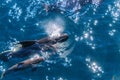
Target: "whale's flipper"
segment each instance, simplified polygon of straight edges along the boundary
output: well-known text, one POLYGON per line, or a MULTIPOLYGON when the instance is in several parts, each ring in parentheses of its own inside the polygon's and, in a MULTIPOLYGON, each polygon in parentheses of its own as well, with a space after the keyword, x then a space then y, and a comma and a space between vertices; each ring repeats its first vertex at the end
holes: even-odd
POLYGON ((2 61, 7 62, 11 56, 10 54, 13 52, 10 50, 6 50, 8 51, 5 51, 1 53, 0 54, 0 60, 4 60, 2 61))
POLYGON ((32 40, 30 41, 23 41, 16 44, 16 45, 19 44, 17 45, 21 44, 23 48, 26 47, 27 47, 31 46, 37 42, 36 40, 32 40))
POLYGON ((50 49, 55 53, 52 54, 56 54, 57 52, 56 48, 54 46, 50 45, 49 44, 50 49))
POLYGON ((21 63, 18 63, 17 67, 18 69, 22 68, 24 63, 23 62, 19 62, 21 63))
POLYGON ((32 70, 31 68, 32 72, 33 72, 37 70, 38 66, 37 64, 32 64, 32 70))
POLYGON ((4 75, 5 77, 6 71, 2 71, 4 72, 2 73, 0 79, 3 79, 4 75))
POLYGON ((55 47, 49 44, 45 44, 43 48, 43 51, 48 51, 46 50, 51 51, 55 54, 57 53, 57 51, 55 47))

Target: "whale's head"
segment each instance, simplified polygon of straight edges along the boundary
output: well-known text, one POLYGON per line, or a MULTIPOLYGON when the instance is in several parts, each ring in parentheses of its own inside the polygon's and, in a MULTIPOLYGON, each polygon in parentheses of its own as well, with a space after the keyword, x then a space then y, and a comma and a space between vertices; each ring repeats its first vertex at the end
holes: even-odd
POLYGON ((68 34, 64 33, 65 34, 62 34, 59 36, 55 38, 56 43, 57 42, 61 42, 59 43, 67 41, 69 37, 68 38, 68 34))
POLYGON ((64 33, 62 34, 58 35, 60 36, 48 37, 44 38, 39 40, 39 43, 42 44, 49 44, 53 45, 57 43, 61 43, 67 41, 69 37, 68 38, 68 34, 64 33))
POLYGON ((61 43, 67 41, 69 37, 68 38, 68 34, 64 33, 65 34, 61 34, 58 36, 52 37, 49 39, 49 43, 52 44, 61 43))

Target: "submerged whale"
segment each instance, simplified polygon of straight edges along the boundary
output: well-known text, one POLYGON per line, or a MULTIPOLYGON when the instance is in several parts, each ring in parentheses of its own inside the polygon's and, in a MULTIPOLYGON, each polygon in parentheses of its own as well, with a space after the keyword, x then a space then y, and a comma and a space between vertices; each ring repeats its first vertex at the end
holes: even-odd
POLYGON ((36 53, 40 53, 42 51, 50 51, 51 49, 52 52, 56 52, 56 49, 53 45, 57 43, 61 43, 66 41, 68 38, 68 34, 64 34, 66 33, 59 35, 61 36, 51 37, 46 37, 39 40, 35 40, 25 41, 20 42, 16 44, 15 43, 15 48, 12 50, 5 51, 0 54, 0 60, 5 61, 7 61, 12 58, 20 58, 27 57, 31 55, 36 53))
POLYGON ((37 64, 38 64, 46 59, 43 57, 38 56, 40 55, 35 55, 35 56, 31 58, 18 63, 9 68, 5 71, 2 73, 1 78, 2 79, 6 74, 10 74, 9 73, 18 71, 30 68, 32 68, 32 70, 35 70, 37 68, 37 64))
POLYGON ((81 8, 88 4, 100 5, 98 4, 102 3, 103 0, 63 0, 65 1, 61 0, 58 2, 49 4, 45 2, 42 1, 43 5, 44 8, 46 12, 50 12, 53 11, 58 12, 62 13, 60 12, 64 13, 68 13, 69 11, 69 14, 71 9, 74 13, 81 11, 79 10, 83 9, 81 8))

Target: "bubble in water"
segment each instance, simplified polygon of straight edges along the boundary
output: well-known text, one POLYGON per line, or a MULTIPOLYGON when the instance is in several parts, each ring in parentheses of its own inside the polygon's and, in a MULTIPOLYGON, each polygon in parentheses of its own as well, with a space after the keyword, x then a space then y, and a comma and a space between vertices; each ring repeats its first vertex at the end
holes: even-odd
POLYGON ((9 3, 13 0, 6 0, 6 3, 9 3))
POLYGON ((8 15, 12 17, 12 18, 17 20, 18 22, 20 19, 20 17, 22 13, 22 9, 19 7, 18 6, 16 2, 12 7, 12 9, 10 9, 8 14, 10 14, 8 15))
POLYGON ((115 29, 111 30, 110 29, 109 34, 110 36, 114 36, 114 35, 116 31, 115 29))
POLYGON ((98 24, 98 20, 95 20, 94 23, 94 25, 97 25, 98 24))
POLYGON ((61 77, 56 80, 66 80, 68 79, 64 79, 61 77))
POLYGON ((92 4, 99 5, 101 1, 102 0, 92 0, 92 4))
POLYGON ((86 61, 86 65, 87 65, 89 69, 91 69, 92 72, 95 73, 95 76, 100 77, 101 77, 104 72, 102 69, 102 67, 98 65, 95 61, 92 61, 90 57, 88 57, 84 60, 86 61))
POLYGON ((5 71, 4 67, 2 66, 0 66, 0 71, 3 71, 1 72, 5 71))

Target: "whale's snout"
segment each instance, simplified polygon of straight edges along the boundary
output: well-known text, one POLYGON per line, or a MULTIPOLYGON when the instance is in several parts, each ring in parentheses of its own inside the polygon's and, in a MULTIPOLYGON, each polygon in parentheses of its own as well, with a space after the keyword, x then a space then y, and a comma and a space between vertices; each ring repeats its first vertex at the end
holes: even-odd
POLYGON ((68 34, 64 33, 65 34, 62 34, 57 38, 56 39, 57 42, 63 42, 67 41, 69 37, 68 38, 68 34))

